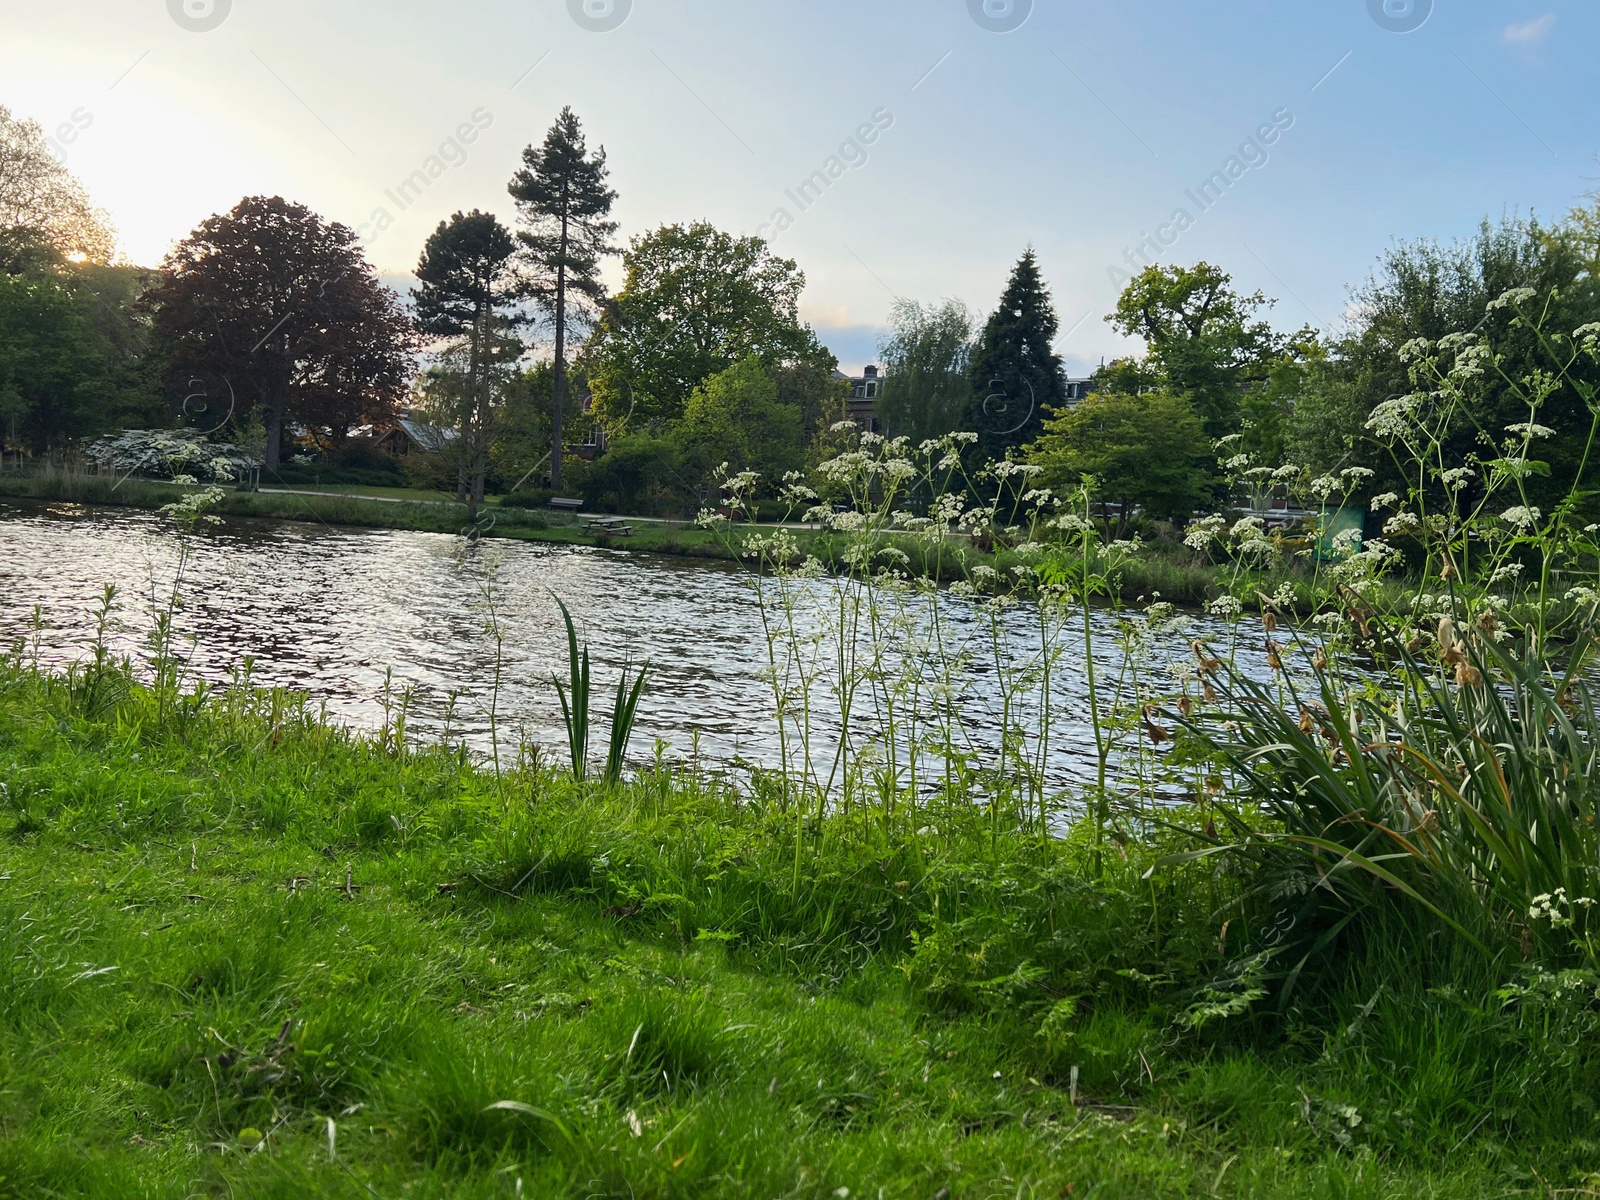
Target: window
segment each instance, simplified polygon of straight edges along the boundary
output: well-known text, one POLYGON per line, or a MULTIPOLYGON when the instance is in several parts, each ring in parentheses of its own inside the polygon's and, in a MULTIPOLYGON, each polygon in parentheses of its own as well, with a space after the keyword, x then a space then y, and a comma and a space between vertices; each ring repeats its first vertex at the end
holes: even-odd
POLYGON ((877 390, 877 383, 868 383, 865 388, 865 395, 869 398, 875 397, 877 390))

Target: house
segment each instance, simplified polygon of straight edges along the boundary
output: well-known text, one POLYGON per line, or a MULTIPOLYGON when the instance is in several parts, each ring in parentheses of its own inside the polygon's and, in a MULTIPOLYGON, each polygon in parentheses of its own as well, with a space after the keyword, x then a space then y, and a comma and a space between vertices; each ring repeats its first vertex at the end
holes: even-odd
POLYGON ((884 433, 884 425, 876 411, 876 402, 882 383, 877 365, 867 365, 859 377, 849 376, 835 370, 834 379, 846 381, 850 387, 846 400, 846 419, 854 422, 862 432, 884 433))
POLYGON ((425 420, 414 410, 406 410, 390 428, 379 431, 370 427, 356 431, 352 436, 365 436, 372 439, 372 449, 381 449, 392 457, 404 457, 414 451, 438 454, 447 452, 460 435, 457 430, 432 424, 425 420))

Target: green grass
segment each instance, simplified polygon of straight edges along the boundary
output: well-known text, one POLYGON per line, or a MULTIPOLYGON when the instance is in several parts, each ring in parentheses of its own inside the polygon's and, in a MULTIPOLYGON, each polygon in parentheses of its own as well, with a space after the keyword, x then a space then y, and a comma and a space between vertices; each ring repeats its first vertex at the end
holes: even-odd
POLYGON ((1207 868, 1140 878, 1154 847, 1136 844, 1098 880, 1076 838, 1040 842, 956 805, 935 805, 900 824, 843 816, 804 826, 800 883, 795 884, 795 820, 721 778, 663 764, 614 789, 532 765, 497 779, 454 750, 351 737, 309 718, 289 697, 232 689, 197 698, 158 697, 120 677, 49 679, 13 663, 0 679, 0 1197, 510 1197, 561 1196, 1032 1197, 1481 1197, 1576 1185, 1597 1162, 1591 1041, 1508 1012, 1491 982, 1417 978, 1407 946, 1376 941, 1322 972, 1304 1009, 1189 1028, 1180 1018, 1225 985, 1216 975, 1251 932, 1213 915, 1241 886, 1207 868))

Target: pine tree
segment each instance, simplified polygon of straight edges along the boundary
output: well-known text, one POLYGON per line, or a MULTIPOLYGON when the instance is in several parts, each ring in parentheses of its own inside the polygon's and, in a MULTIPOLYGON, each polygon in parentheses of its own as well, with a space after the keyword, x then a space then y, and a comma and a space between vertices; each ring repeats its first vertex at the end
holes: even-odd
POLYGON ((469 214, 459 212, 441 224, 427 242, 416 272, 421 285, 414 291, 417 327, 423 332, 447 340, 447 348, 465 364, 465 375, 453 392, 457 399, 453 416, 457 432, 458 499, 468 502, 468 521, 475 520, 483 495, 490 449, 495 432, 495 383, 498 367, 517 361, 523 346, 512 334, 523 319, 518 306, 522 291, 513 271, 516 242, 495 216, 476 210, 469 214))
POLYGON ((1059 324, 1048 291, 1040 276, 1036 256, 1031 246, 1016 264, 995 312, 990 316, 973 353, 969 369, 972 391, 963 428, 979 434, 978 450, 985 462, 1037 438, 1048 410, 1066 406, 1066 383, 1061 359, 1052 348, 1059 324))
POLYGON ((564 403, 566 396, 566 343, 574 304, 598 303, 604 292, 597 272, 601 258, 614 251, 610 239, 618 224, 608 218, 617 193, 608 187, 605 149, 589 155, 577 116, 566 106, 552 126, 542 146, 528 145, 523 154, 524 167, 514 175, 508 189, 518 205, 522 228, 519 234, 534 296, 549 313, 554 327, 553 414, 552 488, 561 489, 564 403))

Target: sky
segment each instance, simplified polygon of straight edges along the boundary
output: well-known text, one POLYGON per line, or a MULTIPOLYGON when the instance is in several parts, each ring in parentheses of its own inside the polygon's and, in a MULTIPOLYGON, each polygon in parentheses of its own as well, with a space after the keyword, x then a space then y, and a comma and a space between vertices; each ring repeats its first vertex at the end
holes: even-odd
MULTIPOLYGON (((1557 218, 1600 188, 1600 5, 1586 0, 672 0, 0 0, 0 104, 45 126, 61 157, 115 222, 126 257, 152 266, 202 219, 250 194, 285 195, 356 229, 379 272, 402 288, 429 232, 453 211, 480 208, 515 217, 505 186, 522 153, 569 103, 609 160, 622 241, 666 223, 704 219, 735 233, 764 235, 807 274, 802 312, 849 371, 873 360, 893 300, 958 298, 982 314, 994 306, 1016 257, 1033 245, 1061 318, 1057 348, 1074 376, 1138 347, 1103 321, 1135 265, 1213 262, 1243 290, 1273 297, 1279 327, 1339 328, 1357 286, 1395 241, 1468 237, 1483 219, 1519 212, 1557 218), (435 178, 419 196, 396 188, 433 157, 435 178), (828 187, 798 188, 819 171, 828 187)), ((621 284, 620 259, 610 259, 607 282, 621 284)))

